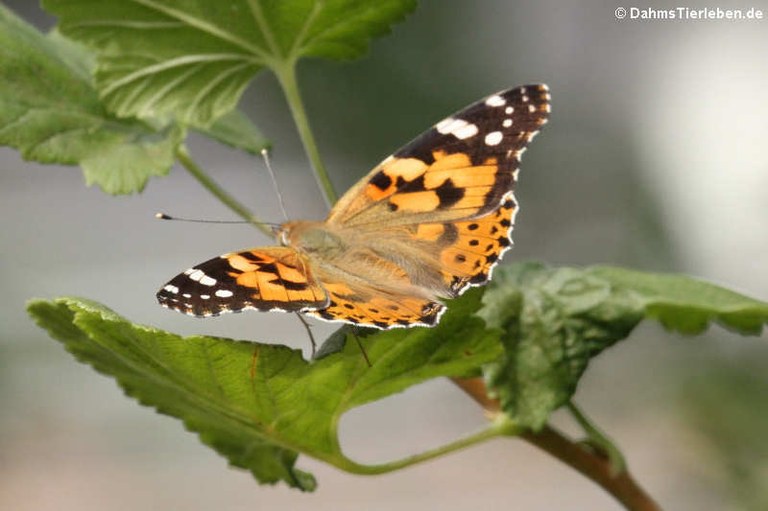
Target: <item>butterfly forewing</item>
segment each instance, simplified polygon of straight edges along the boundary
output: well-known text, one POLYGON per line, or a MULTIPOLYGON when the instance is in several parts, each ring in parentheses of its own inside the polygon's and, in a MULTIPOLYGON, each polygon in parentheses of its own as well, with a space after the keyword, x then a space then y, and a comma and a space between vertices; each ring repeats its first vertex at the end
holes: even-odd
POLYGON ((548 117, 550 110, 548 88, 544 85, 528 85, 500 92, 475 103, 443 120, 386 159, 341 198, 328 217, 328 222, 361 227, 367 224, 380 227, 384 223, 396 225, 467 219, 484 215, 496 209, 505 197, 513 188, 522 153, 548 117))
POLYGON ((291 247, 265 247, 225 255, 212 259, 187 270, 170 281, 156 295, 162 306, 190 315, 203 317, 214 316, 226 312, 237 312, 248 309, 263 310, 301 311, 325 307, 328 303, 327 293, 313 278, 305 258, 291 247))

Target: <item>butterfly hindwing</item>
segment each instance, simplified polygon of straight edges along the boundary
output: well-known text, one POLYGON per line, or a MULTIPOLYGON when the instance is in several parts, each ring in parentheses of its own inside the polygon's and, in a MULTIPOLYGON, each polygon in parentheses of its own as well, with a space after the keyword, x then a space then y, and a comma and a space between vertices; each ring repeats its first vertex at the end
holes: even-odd
POLYGON ((267 310, 300 311, 324 307, 328 302, 327 294, 312 276, 305 258, 291 247, 265 247, 239 252, 226 254, 205 262, 187 270, 170 281, 156 295, 162 306, 195 316, 214 316, 226 312, 237 312, 248 309, 267 310))
POLYGON ((338 321, 385 329, 400 326, 435 326, 445 308, 443 304, 417 294, 404 292, 399 293, 392 289, 384 289, 374 284, 358 281, 335 279, 333 275, 319 272, 329 296, 329 305, 325 308, 306 312, 306 314, 328 321, 338 321))

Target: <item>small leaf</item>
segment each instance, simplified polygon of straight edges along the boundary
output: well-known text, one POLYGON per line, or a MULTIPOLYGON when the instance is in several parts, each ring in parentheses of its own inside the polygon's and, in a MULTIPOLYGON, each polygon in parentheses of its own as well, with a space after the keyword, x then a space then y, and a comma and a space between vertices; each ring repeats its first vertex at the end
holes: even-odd
POLYGON ((568 268, 552 269, 533 263, 499 268, 483 299, 486 306, 479 314, 489 325, 502 328, 506 333, 502 338, 506 354, 499 363, 489 365, 486 369, 487 385, 501 401, 502 409, 522 426, 537 429, 545 424, 551 412, 568 401, 575 391, 577 382, 587 366, 589 359, 618 340, 624 338, 642 318, 639 305, 633 295, 581 270, 568 268))
POLYGON ((252 154, 258 155, 264 149, 269 148, 269 143, 263 136, 259 130, 250 120, 245 114, 238 110, 234 110, 219 118, 211 125, 207 127, 199 127, 197 130, 229 146, 246 151, 252 154))
POLYGON ((0 5, 0 143, 18 149, 24 158, 44 163, 81 164, 88 184, 98 184, 106 193, 117 194, 133 193, 142 189, 150 176, 166 175, 174 160, 174 150, 183 138, 183 132, 174 126, 157 129, 135 120, 118 119, 105 111, 91 82, 89 71, 93 58, 81 47, 54 33, 47 38, 0 5))
POLYGON ((344 59, 360 57, 367 49, 370 39, 388 32, 392 24, 401 20, 416 7, 416 0, 286 0, 278 1, 256 0, 111 0, 43 0, 44 7, 60 18, 60 28, 68 36, 85 43, 98 51, 97 87, 109 108, 119 116, 155 117, 171 114, 183 122, 203 127, 233 109, 246 86, 255 74, 264 68, 283 69, 305 56, 344 59))
POLYGON ((549 268, 535 262, 499 268, 483 298, 484 306, 478 314, 485 319, 489 327, 501 328, 505 354, 501 362, 488 365, 484 371, 489 387, 498 397, 505 412, 522 426, 537 429, 543 426, 551 413, 570 399, 590 359, 619 340, 626 338, 636 325, 644 318, 660 320, 665 327, 685 333, 701 333, 713 320, 744 334, 757 334, 768 321, 768 305, 714 285, 680 275, 663 275, 606 267, 582 269, 549 268))
POLYGON ((314 479, 294 466, 298 453, 305 453, 347 470, 358 471, 361 466, 345 457, 339 444, 337 427, 341 415, 350 408, 390 395, 429 378, 475 374, 481 366, 502 354, 496 333, 485 329, 482 320, 466 316, 480 306, 480 293, 470 292, 456 301, 455 313, 447 312, 439 327, 406 329, 375 333, 362 341, 374 367, 368 367, 355 342, 348 341, 341 351, 309 364, 298 351, 281 346, 199 336, 185 338, 159 330, 132 324, 97 303, 75 298, 30 302, 29 311, 34 319, 81 361, 116 379, 127 394, 162 413, 182 419, 187 428, 198 433, 202 441, 226 457, 232 465, 249 470, 262 484, 283 481, 296 488, 313 490, 314 479))

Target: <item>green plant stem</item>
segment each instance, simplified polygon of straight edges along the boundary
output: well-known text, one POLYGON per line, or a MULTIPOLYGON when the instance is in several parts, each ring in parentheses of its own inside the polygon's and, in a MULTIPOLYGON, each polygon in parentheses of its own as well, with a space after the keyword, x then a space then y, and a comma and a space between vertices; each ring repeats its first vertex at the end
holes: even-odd
POLYGON ((308 120, 296 78, 296 64, 295 60, 290 60, 273 69, 281 85, 306 153, 309 159, 317 182, 329 207, 333 205, 338 198, 329 176, 324 166, 308 120))
POLYGON ((272 229, 261 222, 243 205, 227 192, 196 164, 189 154, 186 148, 182 145, 176 150, 176 158, 187 171, 205 188, 235 213, 246 221, 252 224, 266 235, 273 238, 272 229))
MULTIPOLYGON (((659 506, 637 483, 627 470, 615 475, 609 460, 564 435, 553 428, 546 426, 541 431, 518 433, 519 437, 538 447, 579 472, 599 485, 630 511, 662 511, 659 506)), ((503 413, 499 401, 488 397, 485 385, 481 378, 463 379, 453 377, 452 381, 483 407, 487 414, 493 418, 503 413)))
POLYGON ((588 440, 589 445, 597 449, 599 453, 608 458, 613 476, 626 471, 626 461, 622 453, 613 441, 589 419, 575 403, 569 401, 567 408, 588 436, 588 440))
POLYGON ((541 431, 534 433, 530 432, 522 434, 521 438, 538 447, 579 472, 599 485, 609 493, 629 511, 662 511, 660 506, 640 487, 627 470, 614 475, 610 462, 606 458, 597 455, 561 433, 546 425, 541 431))
POLYGON ((367 465, 359 464, 347 458, 340 460, 335 463, 338 467, 353 473, 364 475, 373 475, 385 473, 397 470, 442 456, 497 437, 518 434, 520 430, 508 420, 498 420, 488 427, 478 432, 437 448, 429 450, 395 461, 374 465, 367 465))

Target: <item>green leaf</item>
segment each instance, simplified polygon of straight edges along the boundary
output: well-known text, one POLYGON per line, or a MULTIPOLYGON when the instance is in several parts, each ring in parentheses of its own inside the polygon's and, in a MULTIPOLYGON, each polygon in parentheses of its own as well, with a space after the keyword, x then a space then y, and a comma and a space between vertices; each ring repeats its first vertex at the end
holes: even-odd
POLYGON ((46 163, 81 164, 88 185, 97 184, 107 193, 120 194, 141 191, 149 177, 167 174, 174 160, 174 150, 183 138, 183 131, 173 125, 158 129, 134 120, 116 118, 104 109, 91 82, 90 73, 92 58, 83 48, 55 33, 46 37, 11 13, 7 8, 0 6, 0 144, 17 148, 25 159, 46 163))
POLYGON ((745 335, 759 335, 768 319, 768 303, 753 299, 719 286, 683 275, 649 273, 613 267, 597 267, 591 270, 591 274, 609 281, 615 285, 630 289, 642 304, 646 318, 658 320, 665 328, 685 334, 698 334, 706 330, 711 322, 715 322, 726 328, 745 335))
POLYGON ((99 304, 75 298, 31 302, 28 309, 33 318, 80 360, 115 378, 127 394, 160 412, 182 419, 187 428, 198 433, 202 441, 224 455, 232 465, 249 470, 262 484, 283 481, 296 488, 311 490, 315 484, 311 476, 294 468, 297 453, 304 453, 350 471, 363 473, 372 470, 345 457, 339 444, 337 427, 341 415, 351 408, 392 394, 432 377, 469 375, 502 353, 496 333, 485 329, 482 320, 466 316, 479 307, 480 293, 466 293, 435 329, 405 329, 376 333, 362 341, 373 366, 368 367, 355 342, 348 340, 341 351, 309 364, 298 351, 281 346, 199 336, 185 338, 147 327, 132 324, 99 304))
POLYGON ((275 70, 291 67, 302 57, 349 59, 363 55, 373 37, 387 33, 393 23, 401 20, 417 6, 415 0, 250 0, 111 0, 43 0, 44 7, 60 18, 60 29, 67 35, 98 50, 97 86, 108 107, 119 116, 155 117, 171 114, 182 121, 194 125, 206 125, 235 108, 239 98, 252 77, 265 67, 275 70))
POLYGON ((577 382, 587 366, 589 359, 618 340, 624 338, 642 318, 639 305, 633 295, 626 290, 614 288, 610 283, 590 275, 585 271, 569 268, 552 269, 531 263, 499 268, 483 299, 486 306, 479 314, 492 326, 501 327, 505 332, 502 338, 506 353, 501 362, 486 367, 488 386, 500 400, 502 408, 511 418, 522 426, 537 430, 545 424, 551 412, 568 401, 575 391, 577 382))
POLYGON ((483 298, 484 306, 478 314, 485 319, 489 327, 501 328, 505 354, 501 362, 487 365, 485 373, 489 388, 500 399, 503 410, 519 425, 537 430, 545 424, 551 412, 569 401, 590 359, 619 340, 626 338, 636 325, 644 318, 660 320, 665 327, 685 333, 699 333, 713 320, 744 334, 757 334, 768 321, 768 305, 711 284, 680 275, 663 275, 606 267, 582 269, 568 268, 549 268, 537 263, 527 263, 502 268, 497 271, 483 298))
POLYGON ((245 114, 238 110, 235 110, 217 119, 213 124, 207 127, 201 127, 197 128, 198 131, 232 147, 246 151, 252 154, 258 155, 264 149, 269 148, 269 143, 263 136, 259 130, 250 120, 245 114))

